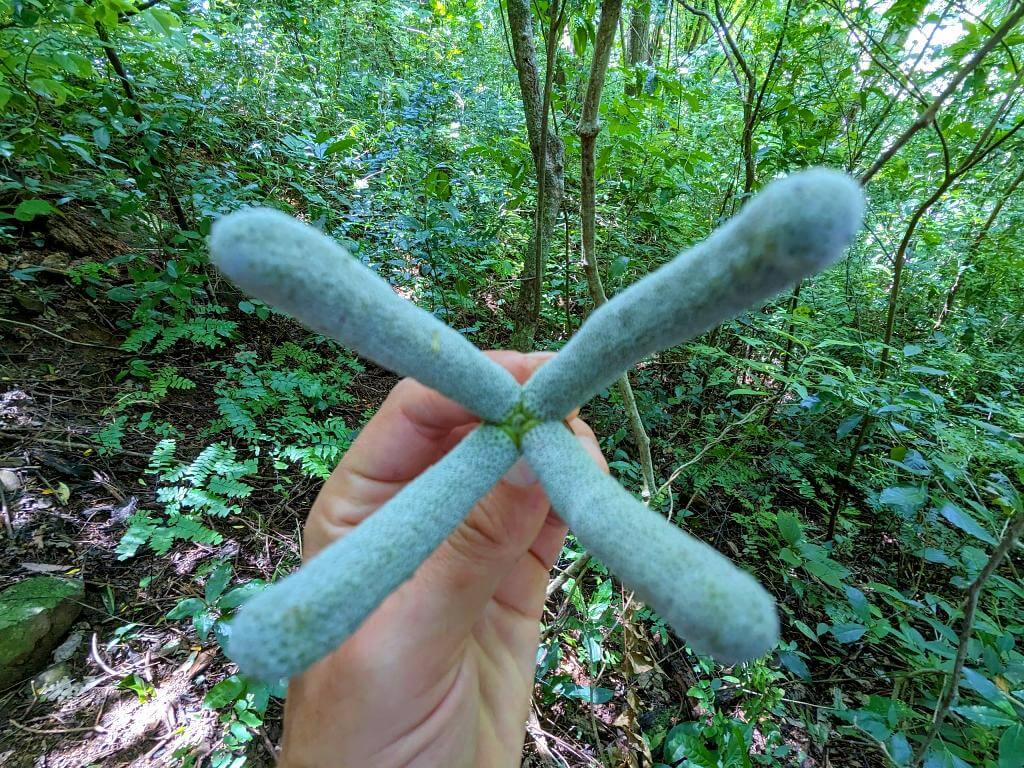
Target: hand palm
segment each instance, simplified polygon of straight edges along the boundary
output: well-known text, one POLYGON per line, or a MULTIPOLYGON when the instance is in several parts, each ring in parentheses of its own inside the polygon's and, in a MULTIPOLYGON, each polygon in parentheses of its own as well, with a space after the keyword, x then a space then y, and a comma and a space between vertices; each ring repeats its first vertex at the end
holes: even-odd
MULTIPOLYGON (((519 465, 474 507, 468 518, 412 578, 393 593, 344 645, 292 681, 289 692, 282 765, 467 766, 514 764, 521 749, 549 569, 560 551, 566 528, 551 512, 542 488, 519 465)), ((310 558, 359 523, 457 443, 476 424, 473 415, 413 380, 401 381, 352 446, 317 498, 306 526, 304 558, 310 558)), ((548 356, 489 353, 523 382, 548 356)), ((570 422, 587 450, 603 465, 594 435, 578 418, 570 422)))

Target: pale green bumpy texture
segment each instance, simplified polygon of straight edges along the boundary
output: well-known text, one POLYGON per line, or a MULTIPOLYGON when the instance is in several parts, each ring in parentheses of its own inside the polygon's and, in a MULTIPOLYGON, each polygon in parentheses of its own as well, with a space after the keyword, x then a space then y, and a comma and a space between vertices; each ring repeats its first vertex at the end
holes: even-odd
POLYGON ((745 206, 738 215, 704 241, 631 286, 597 309, 554 359, 538 371, 524 387, 524 405, 543 419, 559 419, 606 387, 646 355, 679 344, 764 301, 838 260, 860 225, 864 203, 861 189, 848 175, 824 169, 810 169, 771 184, 745 206))
POLYGON ((646 355, 681 342, 765 300, 837 260, 859 227, 865 201, 855 181, 835 171, 812 169, 771 184, 711 237, 629 288, 595 311, 572 340, 522 387, 504 370, 439 320, 398 297, 388 285, 324 235, 274 210, 257 209, 231 214, 215 224, 210 243, 214 263, 244 290, 390 369, 415 378, 465 406, 487 422, 351 532, 295 572, 244 606, 231 625, 227 651, 245 673, 268 681, 294 676, 335 648, 438 547, 515 460, 521 447, 553 504, 586 547, 652 606, 696 649, 727 663, 742 662, 771 650, 778 638, 778 621, 772 597, 750 576, 708 545, 694 539, 635 500, 613 480, 601 473, 559 421, 646 355))
POLYGON ((506 370, 483 355, 469 341, 432 315, 398 296, 390 286, 324 234, 273 209, 247 209, 222 218, 214 226, 209 241, 213 261, 220 270, 246 292, 287 313, 319 333, 340 340, 365 357, 401 375, 410 376, 459 403, 487 421, 499 422, 518 399, 520 386, 506 370))
POLYGON ((466 513, 501 477, 519 455, 509 437, 493 426, 481 425, 450 452, 369 517, 300 568, 247 603, 230 626, 228 644, 230 655, 244 672, 263 680, 288 678, 302 671, 341 643, 395 589, 413 575, 419 564, 442 543, 463 519, 466 513))
POLYGON ((763 653, 778 639, 779 625, 772 596, 749 574, 740 569, 713 548, 689 535, 635 499, 611 477, 602 473, 562 423, 547 422, 536 427, 523 437, 524 456, 544 486, 552 505, 581 543, 645 601, 651 604, 673 629, 679 632, 696 652, 710 654, 725 665, 747 660, 763 653))

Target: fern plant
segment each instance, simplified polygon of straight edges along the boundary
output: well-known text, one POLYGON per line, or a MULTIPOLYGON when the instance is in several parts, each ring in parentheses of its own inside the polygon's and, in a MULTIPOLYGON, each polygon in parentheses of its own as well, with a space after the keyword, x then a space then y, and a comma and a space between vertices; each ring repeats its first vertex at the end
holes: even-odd
POLYGON ((158 554, 166 553, 176 541, 182 540, 211 545, 220 543, 222 536, 204 523, 204 517, 224 518, 240 512, 239 502, 249 496, 254 488, 241 480, 257 472, 256 459, 240 461, 234 448, 218 443, 207 446, 190 463, 181 462, 176 458, 177 440, 165 439, 156 445, 147 470, 148 474, 156 475, 159 483, 155 498, 163 505, 163 512, 140 511, 129 517, 127 529, 117 547, 118 558, 123 560, 135 555, 142 546, 147 545, 158 554))

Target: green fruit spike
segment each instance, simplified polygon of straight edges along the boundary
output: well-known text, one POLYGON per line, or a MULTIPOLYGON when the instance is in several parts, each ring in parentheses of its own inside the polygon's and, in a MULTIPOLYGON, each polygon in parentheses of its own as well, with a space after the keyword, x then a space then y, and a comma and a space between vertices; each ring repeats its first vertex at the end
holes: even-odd
POLYGON ((523 436, 524 456, 542 483, 553 506, 581 542, 644 601, 649 603, 698 653, 709 653, 722 663, 731 664, 754 659, 771 649, 779 638, 779 623, 773 598, 751 575, 739 568, 713 548, 687 534, 636 500, 608 475, 603 474, 569 431, 561 423, 545 422, 523 436))
POLYGON ((232 214, 216 224, 210 239, 214 263, 242 288, 393 371, 415 377, 488 421, 386 504, 296 572, 248 603, 230 627, 227 651, 245 673, 268 681, 293 676, 335 648, 439 546, 523 451, 555 507, 585 545, 687 638, 695 649, 732 664, 769 651, 778 638, 778 621, 772 598, 756 581, 712 548, 686 534, 631 497, 619 484, 600 472, 559 420, 644 356, 680 342, 764 300, 838 259, 860 224, 865 200, 852 178, 818 168, 773 183, 709 239, 627 289, 593 313, 573 339, 522 387, 502 368, 437 319, 398 297, 387 285, 322 234, 276 211, 255 209, 232 214))
POLYGON ((772 183, 746 205, 739 214, 705 240, 631 286, 594 311, 574 337, 524 385, 523 400, 527 409, 542 420, 559 419, 619 378, 621 374, 645 356, 681 343, 764 301, 838 260, 860 226, 864 205, 863 191, 848 175, 825 169, 810 169, 772 183))
POLYGON ((482 425, 461 441, 455 448, 357 526, 297 570, 244 605, 235 619, 228 625, 227 652, 244 673, 265 681, 276 681, 301 672, 341 644, 390 593, 411 577, 421 563, 449 536, 480 497, 484 496, 516 460, 518 452, 509 437, 495 426, 482 425))
POLYGON ((211 261, 243 290, 297 319, 315 331, 338 340, 365 357, 401 375, 413 377, 459 403, 488 422, 500 422, 519 399, 521 387, 506 370, 482 354, 474 345, 441 321, 397 295, 390 286, 327 236, 277 210, 256 208, 238 211, 215 222, 210 238, 211 261))

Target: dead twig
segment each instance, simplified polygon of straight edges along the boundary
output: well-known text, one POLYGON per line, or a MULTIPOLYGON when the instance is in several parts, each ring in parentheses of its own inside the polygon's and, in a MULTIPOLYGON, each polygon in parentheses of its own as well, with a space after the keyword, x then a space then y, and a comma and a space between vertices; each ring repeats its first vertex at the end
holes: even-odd
POLYGON ((97 634, 93 632, 90 643, 90 657, 98 667, 107 674, 113 677, 123 677, 124 675, 111 667, 101 656, 98 648, 97 639, 97 634))
MULTIPOLYGON (((25 439, 31 442, 37 443, 45 445, 50 445, 72 449, 97 451, 96 446, 87 443, 67 440, 61 440, 50 438, 44 438, 29 434, 25 439)), ((125 449, 121 449, 116 452, 116 455, 122 455, 145 459, 148 461, 153 457, 149 454, 125 449)), ((32 430, 22 428, 0 429, 0 437, 13 433, 28 433, 32 430)))
POLYGON ((39 729, 24 725, 13 719, 7 721, 14 727, 20 730, 37 735, 62 734, 88 732, 93 732, 103 734, 107 733, 106 729, 95 725, 69 728, 43 729, 39 729))
POLYGON ((10 325, 30 329, 48 335, 61 341, 70 344, 80 346, 105 349, 116 352, 123 355, 130 354, 121 348, 108 345, 86 342, 76 341, 65 337, 41 327, 32 324, 12 320, 5 318, 0 318, 0 323, 5 323, 10 325))

